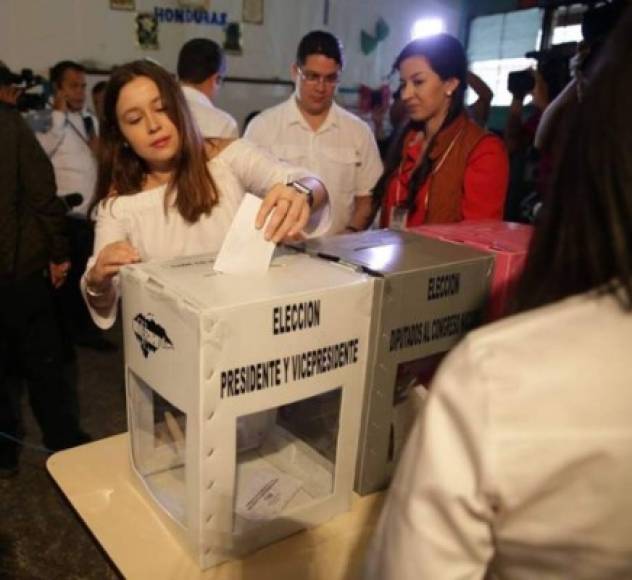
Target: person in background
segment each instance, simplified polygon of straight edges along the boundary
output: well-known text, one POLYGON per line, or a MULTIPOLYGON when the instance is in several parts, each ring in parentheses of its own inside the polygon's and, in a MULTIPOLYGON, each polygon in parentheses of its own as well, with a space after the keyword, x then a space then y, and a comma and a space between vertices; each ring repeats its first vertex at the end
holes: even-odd
POLYGON ((629 348, 632 325, 632 119, 627 106, 632 89, 632 13, 629 9, 602 63, 588 83, 585 96, 574 117, 554 191, 540 213, 519 294, 519 314, 473 332, 447 357, 432 383, 428 400, 412 431, 385 503, 367 560, 367 580, 417 580, 421 578, 614 579, 632 578, 632 371, 629 348))
POLYGON ((242 133, 245 133, 247 128, 250 123, 261 111, 259 110, 254 110, 249 113, 248 113, 244 119, 243 125, 243 129, 242 133))
POLYGON ((68 283, 56 293, 57 308, 65 345, 65 360, 72 364, 75 360, 74 344, 105 352, 116 350, 117 346, 108 340, 92 324, 79 290, 79 281, 92 248, 93 240, 93 228, 86 216, 93 198, 97 174, 96 154, 98 139, 99 124, 96 116, 86 109, 86 78, 84 66, 72 61, 62 61, 51 67, 50 78, 54 91, 53 109, 51 114, 52 124, 47 132, 36 132, 36 136, 52 162, 56 177, 58 195, 70 200, 69 194, 80 194, 82 198, 79 204, 70 208, 69 225, 71 268, 68 275, 68 283))
POLYGON ((535 147, 535 138, 543 113, 551 101, 556 98, 570 79, 568 68, 568 57, 555 48, 547 52, 537 53, 538 65, 536 70, 529 69, 509 74, 508 89, 513 94, 505 129, 505 140, 510 157, 511 177, 504 215, 506 221, 530 222, 534 221, 537 210, 550 187, 555 165, 550 155, 537 151, 535 147), (527 96, 533 97, 531 103, 525 107, 527 96))
POLYGON ((103 80, 96 83, 93 87, 91 93, 93 103, 94 107, 94 111, 100 124, 103 114, 103 102, 105 91, 107 85, 107 81, 103 80))
POLYGON ((401 99, 401 90, 397 89, 392 95, 390 102, 382 102, 371 110, 371 118, 373 129, 381 159, 385 160, 391 147, 408 119, 405 106, 401 99), (386 118, 388 113, 388 123, 386 118))
POLYGON ((96 223, 94 251, 81 282, 82 290, 96 324, 103 328, 111 326, 115 319, 119 285, 118 274, 121 266, 142 260, 161 259, 218 251, 246 191, 264 198, 255 226, 261 228, 269 215, 265 231, 265 238, 275 242, 298 236, 307 225, 312 232, 327 226, 327 190, 308 171, 282 163, 247 141, 216 139, 203 141, 178 85, 167 71, 150 61, 136 61, 120 67, 112 73, 106 90, 97 192, 96 223))
POLYGON ((178 57, 177 72, 185 98, 195 120, 199 127, 203 137, 210 138, 216 137, 227 138, 236 138, 238 134, 238 125, 234 118, 226 112, 214 106, 213 102, 217 95, 226 71, 226 64, 223 52, 217 43, 209 39, 203 38, 195 38, 185 43, 182 47, 178 57))
POLYGON ((89 437, 80 429, 75 410, 75 394, 64 378, 60 336, 51 296, 50 286, 58 288, 65 284, 70 266, 65 224, 65 207, 57 196, 53 170, 50 163, 31 130, 16 109, 0 102, 0 241, 0 478, 14 475, 18 468, 20 429, 19 409, 13 397, 9 369, 14 368, 20 376, 26 379, 31 407, 42 432, 44 446, 52 451, 74 446, 89 441, 89 437))
POLYGON ((468 112, 472 120, 482 127, 486 126, 488 121, 494 94, 488 85, 477 75, 471 71, 467 71, 467 84, 477 96, 477 100, 473 104, 468 107, 468 112))
POLYGON ((583 40, 578 44, 576 53, 570 60, 570 70, 572 79, 564 88, 548 105, 543 112, 534 137, 534 145, 540 154, 550 156, 552 167, 557 166, 568 132, 568 119, 572 118, 577 103, 581 102, 586 80, 594 63, 598 61, 598 57, 607 39, 619 20, 625 7, 625 2, 621 0, 616 0, 610 3, 591 7, 582 16, 582 30, 583 40))
POLYGON ((412 41, 400 52, 393 66, 400 74, 401 99, 406 107, 409 120, 387 159, 385 170, 374 191, 374 207, 381 210, 380 226, 399 229, 429 223, 457 222, 462 220, 501 219, 508 178, 508 162, 503 144, 497 137, 488 133, 468 117, 464 109, 467 68, 465 52, 457 39, 447 34, 412 41))
POLYGON ((86 109, 86 86, 85 67, 73 61, 61 61, 51 68, 50 79, 54 92, 53 108, 51 116, 51 128, 46 132, 35 133, 53 165, 59 195, 79 193, 84 197, 82 203, 73 209, 73 213, 85 219, 94 193, 97 171, 96 159, 95 155, 98 135, 98 119, 86 109))
POLYGON ((372 207, 370 194, 383 168, 374 136, 367 123, 335 104, 334 96, 343 68, 343 50, 340 41, 327 31, 312 31, 302 38, 297 49, 296 60, 291 69, 292 78, 295 84, 295 93, 284 103, 263 111, 250 122, 244 135, 247 139, 269 150, 278 158, 293 164, 304 166, 318 174, 329 191, 332 216, 330 229, 326 235, 363 230, 370 224, 372 207))
POLYGON ((9 68, 5 65, 3 61, 0 61, 0 102, 10 106, 15 107, 19 98, 23 91, 22 87, 15 86, 12 82, 12 74, 9 68))

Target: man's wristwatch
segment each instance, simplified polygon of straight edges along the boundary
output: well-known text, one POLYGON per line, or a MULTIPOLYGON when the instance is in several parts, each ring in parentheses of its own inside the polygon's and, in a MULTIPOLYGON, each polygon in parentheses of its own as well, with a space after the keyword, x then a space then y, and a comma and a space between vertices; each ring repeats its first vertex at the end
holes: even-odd
POLYGON ((308 204, 310 208, 314 205, 314 194, 312 189, 302 183, 298 181, 287 182, 287 185, 293 188, 300 193, 306 196, 308 204))

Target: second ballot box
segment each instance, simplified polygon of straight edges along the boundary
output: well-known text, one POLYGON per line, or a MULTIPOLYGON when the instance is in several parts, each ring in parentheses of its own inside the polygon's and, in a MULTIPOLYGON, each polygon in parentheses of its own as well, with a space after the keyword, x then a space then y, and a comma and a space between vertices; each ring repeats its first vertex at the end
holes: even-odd
POLYGON ((409 229, 408 231, 454 243, 465 245, 491 253, 494 257, 494 268, 491 284, 490 297, 486 311, 486 317, 489 322, 504 316, 510 307, 517 285, 524 268, 533 231, 532 225, 494 220, 483 220, 481 221, 466 221, 455 223, 426 225, 409 229))
MULTIPOLYGON (((360 442, 354 490, 363 495, 381 489, 388 485, 411 426, 423 401, 425 391, 441 359, 467 331, 480 323, 488 297, 493 258, 490 254, 473 249, 404 232, 389 230, 371 230, 363 233, 311 240, 300 246, 312 255, 358 268, 374 277, 375 285, 367 375, 360 442)), ((347 311, 352 311, 356 306, 350 303, 347 311)))

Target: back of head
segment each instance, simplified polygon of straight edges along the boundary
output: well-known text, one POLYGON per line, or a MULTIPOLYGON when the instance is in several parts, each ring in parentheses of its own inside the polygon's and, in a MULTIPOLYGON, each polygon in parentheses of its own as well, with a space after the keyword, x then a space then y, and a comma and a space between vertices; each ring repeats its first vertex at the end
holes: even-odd
POLYGON ((302 66, 310 55, 322 55, 333 60, 343 69, 344 64, 343 47, 339 39, 331 33, 320 30, 316 30, 310 32, 303 37, 299 43, 296 56, 296 64, 302 66))
POLYGON ((107 85, 107 81, 103 80, 101 80, 94 85, 91 92, 93 96, 103 92, 105 91, 107 85))
POLYGON ((198 84, 203 82, 211 76, 224 71, 225 67, 224 55, 219 45, 215 42, 209 39, 203 38, 195 38, 185 43, 181 49, 178 57, 177 70, 178 77, 181 81, 194 84, 198 84))
POLYGON ((463 46, 458 39, 451 35, 443 33, 428 37, 414 40, 408 43, 398 55, 393 65, 393 69, 398 71, 402 62, 408 58, 415 57, 422 57, 426 59, 435 73, 444 81, 453 77, 460 81, 458 88, 454 92, 452 101, 454 108, 462 109, 466 89, 467 59, 463 46))
POLYGON ((14 75, 13 74, 8 67, 7 67, 2 63, 0 63, 0 87, 9 86, 13 84, 14 75))
POLYGON ((50 82, 57 87, 59 87, 63 81, 66 71, 70 70, 85 73, 85 67, 73 61, 65 60, 57 63, 50 69, 49 78, 50 82))
POLYGON ((599 287, 609 292, 622 285, 624 291, 618 294, 624 307, 632 309, 632 116, 629 111, 629 100, 632 93, 632 7, 613 34, 591 76, 584 98, 577 111, 551 195, 545 202, 535 233, 518 297, 518 309, 531 308, 599 287))

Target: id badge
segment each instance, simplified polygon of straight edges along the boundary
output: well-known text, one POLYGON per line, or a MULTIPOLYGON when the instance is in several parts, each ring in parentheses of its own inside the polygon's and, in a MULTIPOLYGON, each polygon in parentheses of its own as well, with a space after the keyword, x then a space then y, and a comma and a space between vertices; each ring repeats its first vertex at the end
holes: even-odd
POLYGON ((407 226, 408 210, 406 207, 400 206, 393 206, 391 210, 390 223, 390 228, 397 230, 405 230, 407 226))

